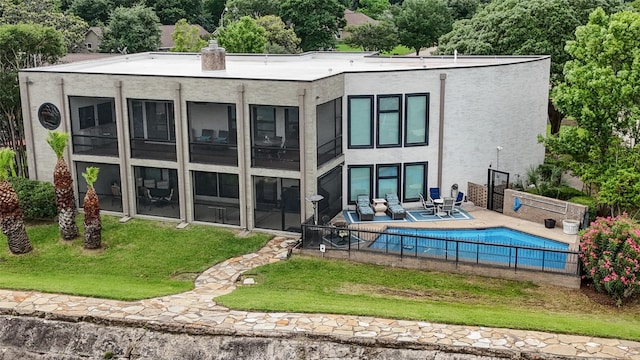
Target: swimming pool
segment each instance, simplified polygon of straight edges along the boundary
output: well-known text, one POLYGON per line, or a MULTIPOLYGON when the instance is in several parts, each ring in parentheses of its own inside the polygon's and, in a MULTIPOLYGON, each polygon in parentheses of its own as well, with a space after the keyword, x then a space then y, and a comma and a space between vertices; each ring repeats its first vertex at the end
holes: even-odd
POLYGON ((443 257, 447 259, 472 260, 477 262, 509 264, 509 266, 522 266, 538 268, 548 268, 565 269, 567 258, 568 244, 533 235, 503 227, 480 229, 423 229, 389 228, 369 246, 373 249, 383 249, 388 251, 427 256, 443 257))

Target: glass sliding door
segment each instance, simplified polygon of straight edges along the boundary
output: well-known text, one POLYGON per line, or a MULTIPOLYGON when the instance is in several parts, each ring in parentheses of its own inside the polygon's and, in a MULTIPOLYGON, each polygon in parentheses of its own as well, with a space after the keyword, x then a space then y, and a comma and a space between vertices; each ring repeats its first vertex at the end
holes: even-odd
POLYGON ((258 228, 278 230, 296 232, 300 232, 300 187, 298 179, 293 179, 255 176, 253 179, 255 199, 254 206, 254 224, 258 228))

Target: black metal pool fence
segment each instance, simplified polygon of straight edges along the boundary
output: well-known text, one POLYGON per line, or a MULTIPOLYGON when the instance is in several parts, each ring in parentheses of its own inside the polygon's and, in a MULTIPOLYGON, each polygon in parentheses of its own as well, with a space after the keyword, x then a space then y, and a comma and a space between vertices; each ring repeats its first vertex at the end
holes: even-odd
POLYGON ((331 251, 360 252, 369 252, 373 254, 384 254, 401 258, 412 258, 470 264, 478 264, 502 268, 529 270, 570 275, 580 275, 579 252, 570 250, 535 247, 518 245, 489 243, 464 239, 442 238, 412 234, 404 234, 363 227, 340 227, 329 225, 314 225, 311 221, 302 225, 301 248, 307 250, 317 250, 323 252, 331 251))

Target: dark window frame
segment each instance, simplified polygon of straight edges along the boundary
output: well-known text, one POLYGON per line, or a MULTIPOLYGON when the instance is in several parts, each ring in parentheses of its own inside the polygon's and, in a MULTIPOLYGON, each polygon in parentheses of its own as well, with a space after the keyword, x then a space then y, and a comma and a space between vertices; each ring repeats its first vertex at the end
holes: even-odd
POLYGON ((429 162, 413 162, 409 163, 403 163, 403 175, 402 188, 403 190, 402 201, 405 202, 419 201, 420 199, 419 197, 415 198, 410 198, 406 197, 407 192, 406 185, 406 180, 407 178, 406 173, 407 167, 413 166, 422 165, 424 169, 422 187, 420 193, 426 194, 427 189, 428 171, 429 165, 428 167, 429 162))
MULTIPOLYGON (((347 167, 347 197, 349 205, 355 204, 355 200, 351 200, 351 170, 357 168, 369 168, 369 197, 371 197, 374 192, 373 185, 374 180, 373 165, 352 165, 347 167)), ((354 199, 359 194, 354 194, 354 199)))
POLYGON ((348 112, 347 116, 348 118, 347 123, 348 149, 367 149, 374 148, 375 123, 374 122, 374 95, 352 95, 347 97, 348 107, 347 112, 348 112), (370 122, 369 126, 370 128, 369 145, 352 145, 351 142, 352 127, 351 110, 352 105, 351 104, 351 99, 369 99, 370 103, 370 122))
MULTIPOLYGON (((385 198, 385 194, 379 193, 380 189, 379 182, 382 179, 391 179, 396 178, 396 192, 403 190, 401 186, 402 178, 401 168, 402 164, 400 163, 391 163, 389 164, 376 164, 375 175, 375 194, 377 194, 376 198, 385 198), (396 177, 386 176, 380 176, 380 168, 385 168, 396 167, 396 177)), ((402 194, 397 194, 398 198, 402 198, 402 194)))
POLYGON ((420 146, 429 145, 429 121, 430 99, 430 93, 411 93, 409 94, 405 94, 404 99, 404 131, 403 141, 405 147, 420 146), (423 142, 409 143, 407 138, 409 133, 408 121, 408 117, 409 111, 408 112, 409 100, 412 97, 426 97, 425 125, 425 141, 423 142))
POLYGON ((403 98, 402 94, 385 94, 381 95, 377 95, 376 100, 376 148, 387 148, 402 147, 403 145, 403 110, 403 98), (380 127, 380 115, 388 113, 397 113, 398 117, 398 136, 396 144, 380 144, 380 136, 383 132, 380 127), (386 99, 389 98, 398 98, 398 108, 395 110, 380 110, 380 103, 382 99, 386 99))

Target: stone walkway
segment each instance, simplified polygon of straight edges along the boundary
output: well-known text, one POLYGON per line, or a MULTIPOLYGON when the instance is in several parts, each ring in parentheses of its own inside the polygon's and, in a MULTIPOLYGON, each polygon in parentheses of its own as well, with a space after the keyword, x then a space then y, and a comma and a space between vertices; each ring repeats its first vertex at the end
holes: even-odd
POLYGON ((290 248, 295 241, 277 236, 258 252, 231 259, 216 265, 199 276, 192 291, 165 297, 129 302, 25 291, 0 290, 0 313, 7 314, 39 316, 52 319, 89 320, 105 323, 138 324, 143 323, 152 328, 156 325, 166 325, 173 328, 198 329, 203 333, 254 336, 290 336, 298 334, 343 342, 367 344, 404 344, 408 347, 426 347, 481 354, 485 351, 497 353, 534 353, 542 357, 553 355, 564 357, 633 359, 640 360, 640 343, 622 340, 494 328, 437 324, 428 322, 397 320, 358 316, 286 313, 265 313, 230 310, 215 303, 214 298, 233 291, 240 275, 251 268, 285 259, 290 248))

